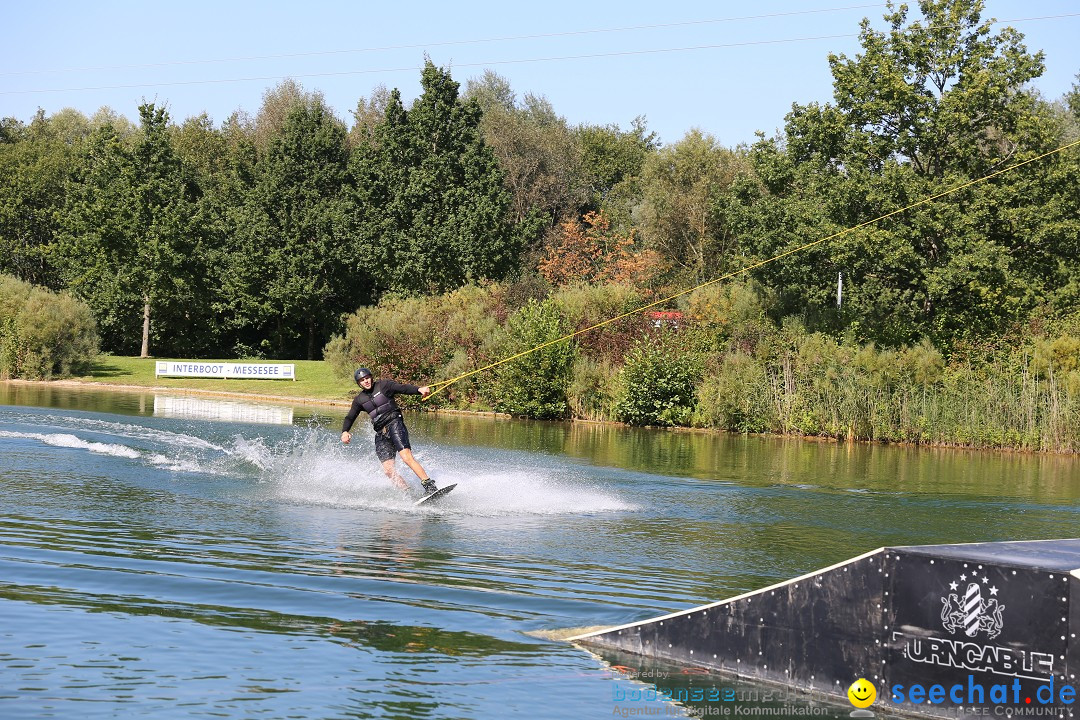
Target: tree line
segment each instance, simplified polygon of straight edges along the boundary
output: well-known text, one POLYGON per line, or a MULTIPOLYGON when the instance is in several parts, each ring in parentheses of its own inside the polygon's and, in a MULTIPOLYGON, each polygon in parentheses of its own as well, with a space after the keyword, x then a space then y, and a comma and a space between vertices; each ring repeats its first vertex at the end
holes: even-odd
MULTIPOLYGON (((1080 87, 1057 99, 1042 98, 1032 85, 1044 71, 1043 54, 1028 50, 1016 29, 994 30, 978 0, 919 0, 920 17, 912 19, 906 6, 889 6, 885 32, 863 20, 857 56, 828 55, 834 85, 831 103, 793 104, 780 133, 730 148, 698 129, 665 146, 640 118, 630 128, 570 124, 540 95, 517 96, 505 79, 489 71, 461 89, 448 70, 425 63, 421 95, 406 108, 398 91, 381 89, 358 101, 351 127, 333 115, 321 95, 287 81, 269 90, 254 117, 238 112, 217 127, 204 115, 175 124, 163 107, 142 105, 137 126, 106 109, 89 118, 73 110, 0 123, 0 272, 83 299, 96 319, 103 349, 114 353, 224 357, 318 358, 356 308, 498 283, 525 302, 577 284, 629 286, 647 301, 747 266, 1080 139, 1080 87)), ((775 328, 794 318, 804 329, 846 341, 896 349, 928 341, 948 358, 997 340, 1058 326, 1076 313, 1080 299, 1080 155, 1075 150, 1050 157, 754 270, 747 277, 766 300, 760 307, 775 328)))
POLYGON ((71 109, 47 117, 41 112, 27 124, 7 117, 0 125, 0 272, 47 288, 68 290, 89 305, 98 324, 103 348, 112 353, 222 357, 317 358, 346 313, 391 293, 434 293, 518 275, 555 219, 594 208, 614 183, 637 173, 653 139, 640 127, 625 132, 615 126, 570 128, 545 102, 530 98, 521 109, 506 97, 504 81, 491 74, 463 93, 448 71, 427 62, 421 76, 423 92, 406 110, 398 90, 377 92, 358 103, 351 129, 332 113, 321 96, 288 80, 269 90, 255 118, 238 111, 218 128, 204 115, 174 125, 164 107, 140 105, 138 126, 105 108, 90 119, 71 109), (571 154, 577 166, 560 165, 571 154))

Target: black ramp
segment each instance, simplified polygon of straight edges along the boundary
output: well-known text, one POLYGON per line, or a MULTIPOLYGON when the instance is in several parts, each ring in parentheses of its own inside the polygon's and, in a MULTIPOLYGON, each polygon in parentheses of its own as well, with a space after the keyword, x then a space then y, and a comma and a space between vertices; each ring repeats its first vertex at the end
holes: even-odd
POLYGON ((1055 570, 1068 573, 1080 567, 1080 539, 1058 539, 1034 541, 1018 541, 922 546, 902 546, 895 549, 910 554, 919 554, 939 558, 954 558, 991 564, 1036 568, 1049 571, 1055 570))
POLYGON ((748 677, 800 687, 836 691, 833 686, 847 678, 842 690, 869 667, 880 654, 872 639, 882 623, 882 602, 883 550, 879 549, 841 564, 752 593, 680 613, 570 639, 589 646, 615 648, 647 657, 712 668, 748 677))
POLYGON ((846 703, 846 688, 859 677, 869 679, 879 690, 876 706, 897 712, 936 718, 972 714, 1074 716, 1079 701, 1076 678, 1080 662, 1080 645, 1076 640, 1080 614, 1080 539, 882 548, 837 565, 771 587, 698 608, 571 638, 596 650, 611 649, 649 658, 829 694, 846 703))

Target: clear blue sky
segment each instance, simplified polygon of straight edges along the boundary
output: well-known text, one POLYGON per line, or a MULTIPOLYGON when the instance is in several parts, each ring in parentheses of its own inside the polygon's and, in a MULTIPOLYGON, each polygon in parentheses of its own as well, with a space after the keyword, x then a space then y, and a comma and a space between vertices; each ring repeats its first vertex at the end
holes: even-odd
MULTIPOLYGON (((29 120, 39 106, 49 115, 67 106, 89 114, 106 105, 134 120, 143 99, 166 104, 175 122, 206 111, 217 126, 238 108, 256 114, 264 91, 289 76, 309 90, 320 90, 338 116, 350 124, 357 101, 379 84, 400 88, 407 103, 419 93, 419 72, 425 52, 463 84, 488 68, 507 78, 519 96, 527 92, 545 96, 568 122, 628 125, 639 114, 668 144, 696 126, 728 146, 753 140, 755 129, 772 135, 793 103, 831 100, 828 52, 856 54, 859 19, 867 17, 881 30, 886 6, 858 0, 761 0, 757 2, 568 2, 311 2, 84 2, 19 2, 4 9, 0 48, 0 115, 29 120)), ((1045 51, 1047 72, 1035 84, 1047 99, 1058 99, 1072 86, 1080 69, 1080 3, 1073 0, 988 0, 985 16, 1007 21, 1025 34, 1028 48, 1045 51), (1068 14, 1074 17, 1019 20, 1068 14)))

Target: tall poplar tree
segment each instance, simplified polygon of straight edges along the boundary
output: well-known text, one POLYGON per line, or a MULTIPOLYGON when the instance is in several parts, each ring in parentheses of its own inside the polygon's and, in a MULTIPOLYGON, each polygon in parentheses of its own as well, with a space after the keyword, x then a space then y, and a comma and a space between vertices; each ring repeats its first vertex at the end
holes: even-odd
POLYGON ((461 101, 458 85, 447 71, 427 62, 422 75, 423 93, 407 112, 396 89, 391 92, 383 122, 375 129, 374 138, 357 149, 352 166, 355 191, 351 197, 350 231, 364 260, 382 290, 413 292, 442 292, 470 282, 503 277, 515 268, 522 243, 509 218, 511 200, 494 154, 485 144, 480 131, 481 109, 475 101, 461 101))
POLYGON ((276 356, 317 358, 342 312, 356 307, 349 300, 356 280, 349 268, 356 265, 349 246, 338 237, 341 224, 340 198, 348 167, 345 129, 318 97, 309 102, 297 101, 287 113, 280 135, 273 136, 258 165, 256 184, 251 197, 250 223, 242 232, 232 260, 249 268, 243 273, 253 285, 249 295, 263 299, 262 315, 251 318, 269 344, 262 349, 276 356))
POLYGON ((145 104, 139 107, 141 128, 133 153, 132 199, 134 203, 135 281, 143 303, 140 357, 149 357, 151 320, 154 311, 164 304, 191 301, 192 295, 190 264, 194 259, 191 221, 194 208, 188 195, 180 160, 173 149, 168 132, 169 117, 166 111, 151 104, 145 104))

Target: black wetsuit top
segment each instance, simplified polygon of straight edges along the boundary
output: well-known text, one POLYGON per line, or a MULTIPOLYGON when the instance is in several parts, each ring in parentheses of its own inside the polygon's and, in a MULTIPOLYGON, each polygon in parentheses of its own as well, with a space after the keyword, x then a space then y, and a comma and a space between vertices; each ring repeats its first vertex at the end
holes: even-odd
POLYGON ((401 411, 394 399, 394 395, 399 394, 419 395, 420 391, 418 386, 397 383, 391 380, 379 380, 374 382, 370 391, 361 390, 359 394, 354 398, 350 409, 344 420, 342 432, 348 432, 361 411, 367 412, 371 418, 374 429, 377 432, 397 418, 401 417, 401 411))

